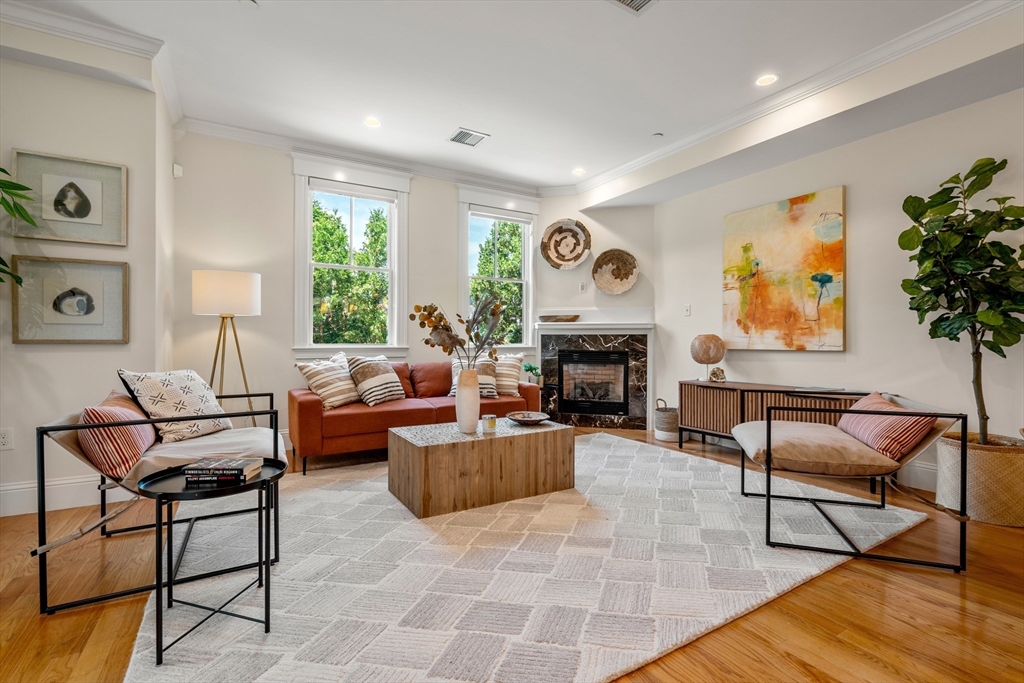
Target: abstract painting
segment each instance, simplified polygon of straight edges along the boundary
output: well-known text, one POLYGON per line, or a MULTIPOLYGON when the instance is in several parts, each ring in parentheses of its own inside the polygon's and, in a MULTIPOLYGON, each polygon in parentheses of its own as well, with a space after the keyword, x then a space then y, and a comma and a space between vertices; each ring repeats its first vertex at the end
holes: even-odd
POLYGON ((728 215, 724 218, 723 263, 723 338, 728 349, 843 351, 844 347, 844 240, 845 218, 844 186, 839 186, 728 215))

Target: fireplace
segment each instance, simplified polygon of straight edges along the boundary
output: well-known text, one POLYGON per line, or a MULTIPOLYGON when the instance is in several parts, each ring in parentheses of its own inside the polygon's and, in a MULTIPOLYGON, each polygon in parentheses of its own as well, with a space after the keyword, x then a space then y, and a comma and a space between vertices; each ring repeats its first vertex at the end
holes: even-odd
POLYGON ((558 412, 569 414, 608 415, 629 416, 629 352, 578 350, 560 350, 558 354, 558 412))

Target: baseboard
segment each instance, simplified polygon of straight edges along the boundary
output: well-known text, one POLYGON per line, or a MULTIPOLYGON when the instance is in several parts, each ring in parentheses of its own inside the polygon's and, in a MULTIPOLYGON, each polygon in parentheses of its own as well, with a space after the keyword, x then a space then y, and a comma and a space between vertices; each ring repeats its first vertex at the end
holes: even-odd
MULTIPOLYGON (((46 510, 54 510, 95 505, 99 505, 99 476, 93 474, 51 479, 47 480, 46 491, 46 510)), ((37 486, 34 480, 15 482, 0 485, 0 516, 7 516, 33 513, 37 512, 37 486)), ((123 501, 131 498, 131 494, 120 488, 114 488, 107 491, 107 501, 112 502, 123 501)))
POLYGON ((898 472, 898 478, 899 482, 912 488, 933 492, 937 491, 937 463, 913 461, 898 472))

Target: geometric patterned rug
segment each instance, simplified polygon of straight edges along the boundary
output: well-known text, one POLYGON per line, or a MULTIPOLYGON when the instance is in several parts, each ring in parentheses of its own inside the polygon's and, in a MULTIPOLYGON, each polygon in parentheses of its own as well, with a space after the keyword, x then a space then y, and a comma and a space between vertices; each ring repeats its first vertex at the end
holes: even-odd
MULTIPOLYGON (((153 595, 149 600, 126 677, 127 682, 206 682, 411 683, 416 681, 523 683, 546 681, 601 683, 635 669, 752 610, 846 560, 838 556, 764 546, 764 501, 740 496, 738 467, 600 433, 576 439, 576 489, 418 520, 387 491, 387 462, 311 471, 306 477, 291 475, 281 480, 281 561, 273 569, 271 634, 257 624, 218 614, 168 651, 161 667, 155 667, 153 595)), ((254 514, 197 522, 182 563, 181 576, 255 559, 256 522, 254 514)), ((878 510, 831 507, 833 516, 862 549, 879 544, 923 521, 925 514, 896 508, 878 510)), ((778 502, 773 507, 773 536, 776 540, 845 547, 809 504, 778 502)), ((175 586, 176 597, 202 604, 219 604, 253 579, 246 573, 175 586)), ((184 605, 164 611, 165 645, 207 614, 184 605)), ((849 496, 778 478, 772 484, 777 493, 843 499, 849 496)), ((252 500, 231 499, 182 504, 179 517, 252 504, 252 500)), ((253 587, 227 609, 262 618, 262 591, 253 587)), ((763 491, 763 474, 747 469, 747 487, 763 491)))

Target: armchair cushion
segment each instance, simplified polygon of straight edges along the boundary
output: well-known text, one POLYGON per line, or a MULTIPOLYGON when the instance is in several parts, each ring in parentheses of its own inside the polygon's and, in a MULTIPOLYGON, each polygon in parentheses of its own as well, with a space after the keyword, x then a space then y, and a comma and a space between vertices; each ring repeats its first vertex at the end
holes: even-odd
MULTIPOLYGON (((112 479, 121 480, 155 442, 156 436, 153 426, 148 424, 82 430, 79 434, 81 449, 95 468, 112 479)), ((84 408, 81 417, 81 424, 93 424, 141 420, 148 418, 126 394, 114 391, 100 405, 84 408)))
MULTIPOLYGON (((823 475, 861 477, 889 474, 899 469, 900 463, 874 450, 835 426, 824 424, 773 420, 771 437, 772 453, 772 469, 823 475)), ((760 465, 765 466, 767 446, 766 421, 756 421, 740 424, 733 428, 732 434, 747 456, 760 465)))
MULTIPOLYGON (((194 370, 182 370, 162 372, 136 373, 119 368, 118 373, 122 382, 134 400, 149 418, 165 418, 220 414, 224 413, 209 385, 194 370)), ((229 419, 208 419, 204 420, 161 423, 156 425, 162 441, 167 443, 187 440, 233 427, 229 419)))
MULTIPOLYGON (((936 417, 914 416, 895 416, 869 415, 848 413, 843 415, 838 424, 838 428, 875 450, 894 460, 898 460, 912 451, 929 433, 936 422, 936 417)), ((854 410, 868 410, 901 413, 909 410, 888 401, 878 393, 874 392, 862 398, 850 407, 854 410)))

